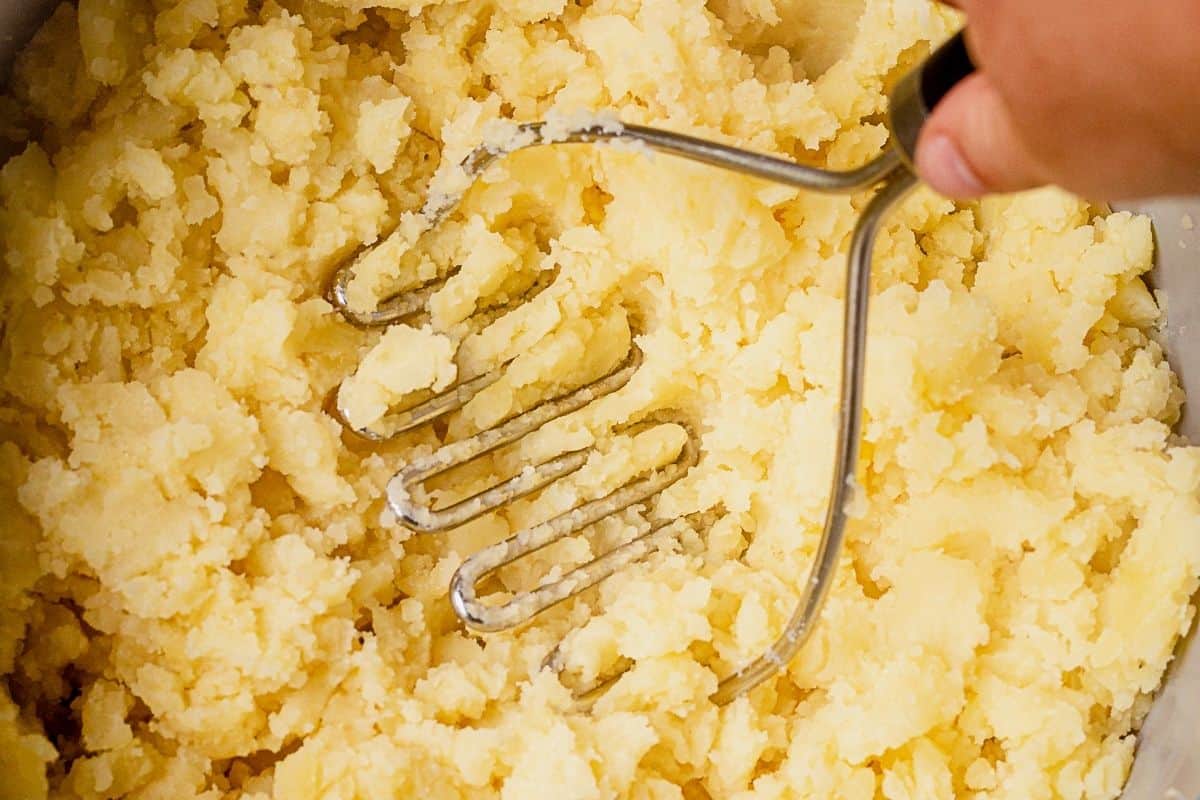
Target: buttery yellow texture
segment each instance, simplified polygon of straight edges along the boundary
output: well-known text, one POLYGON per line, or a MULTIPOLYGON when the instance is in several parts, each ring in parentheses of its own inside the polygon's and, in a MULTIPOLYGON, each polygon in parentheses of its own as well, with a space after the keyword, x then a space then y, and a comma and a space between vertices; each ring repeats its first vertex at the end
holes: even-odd
MULTIPOLYGON (((921 191, 885 227, 876 262, 860 506, 821 627, 784 675, 722 709, 707 701, 719 678, 758 654, 780 632, 814 552, 826 498, 835 409, 845 242, 864 197, 819 197, 628 150, 562 146, 517 155, 490 172, 448 222, 401 259, 426 192, 455 189, 454 163, 508 120, 594 110, 839 168, 860 164, 883 146, 884 85, 956 24, 924 0, 655 0, 383 1, 86 0, 60 8, 19 60, 5 133, 19 152, 0 171, 3 337, 0 353, 0 798, 43 798, 657 798, 1114 798, 1131 763, 1135 728, 1185 626, 1200 567, 1200 452, 1170 443, 1181 395, 1151 332, 1159 311, 1141 281, 1152 252, 1148 220, 1103 212, 1052 190, 960 207, 921 191), (478 638, 463 633, 444 598, 449 577, 466 554, 675 456, 683 430, 670 425, 611 434, 616 424, 670 408, 701 436, 700 464, 657 503, 660 514, 707 511, 710 527, 517 632, 478 638), (635 335, 647 359, 628 387, 440 486, 438 496, 455 496, 556 449, 598 443, 589 465, 567 482, 444 536, 414 537, 383 512, 384 483, 401 464, 437 444, 430 429, 375 448, 345 437, 323 408, 346 376, 348 413, 366 424, 411 390, 439 386, 512 359, 503 376, 442 433, 460 437, 621 360, 635 335), (358 304, 462 265, 431 301, 428 322, 382 334, 352 330, 320 298, 331 272, 362 245, 382 241, 351 287, 358 304), (568 687, 633 666, 588 714, 575 711, 568 687), (561 640, 568 667, 561 680, 538 665, 561 640), (547 288, 508 314, 496 309, 538 281, 547 288)), ((514 588, 590 548, 585 540, 558 544, 502 576, 514 588)), ((633 529, 630 516, 602 524, 596 543, 633 529)))

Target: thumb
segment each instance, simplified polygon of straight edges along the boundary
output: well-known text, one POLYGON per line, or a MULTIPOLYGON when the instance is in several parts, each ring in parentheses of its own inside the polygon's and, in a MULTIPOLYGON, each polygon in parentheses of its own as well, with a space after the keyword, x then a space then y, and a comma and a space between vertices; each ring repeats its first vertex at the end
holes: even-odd
POLYGON ((938 192, 953 198, 969 198, 988 193, 1010 192, 1034 187, 1045 182, 1040 176, 1043 172, 1021 143, 1011 116, 999 93, 984 73, 975 73, 958 85, 938 104, 922 130, 915 156, 916 167, 922 179, 938 192))

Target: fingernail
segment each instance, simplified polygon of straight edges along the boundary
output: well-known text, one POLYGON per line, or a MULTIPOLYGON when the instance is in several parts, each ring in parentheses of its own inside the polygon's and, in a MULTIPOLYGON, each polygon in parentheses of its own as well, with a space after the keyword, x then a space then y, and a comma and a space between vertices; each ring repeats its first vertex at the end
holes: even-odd
POLYGON ((949 197, 960 198, 978 197, 987 191, 983 182, 967 161, 956 142, 947 134, 936 134, 919 143, 916 155, 916 167, 922 179, 937 191, 949 197))

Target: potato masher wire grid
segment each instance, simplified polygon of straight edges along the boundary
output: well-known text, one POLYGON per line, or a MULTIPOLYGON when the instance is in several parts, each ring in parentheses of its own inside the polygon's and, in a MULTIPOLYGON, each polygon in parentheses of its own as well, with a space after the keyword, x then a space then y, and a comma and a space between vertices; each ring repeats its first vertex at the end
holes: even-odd
MULTIPOLYGON (((479 551, 465 560, 453 576, 450 595, 455 611, 469 627, 488 633, 518 626, 546 608, 580 592, 654 550, 668 521, 655 521, 638 536, 553 581, 549 581, 502 604, 486 604, 477 597, 477 584, 497 570, 559 539, 569 536, 601 519, 647 500, 681 478, 699 459, 698 441, 686 422, 661 411, 653 422, 675 422, 685 429, 688 438, 675 461, 632 480, 601 498, 593 499, 547 521, 521 531, 502 542, 479 551)), ((642 361, 642 353, 635 344, 618 368, 595 381, 545 402, 468 438, 445 445, 403 467, 388 484, 387 505, 407 527, 419 533, 436 533, 457 527, 530 494, 582 468, 594 447, 565 452, 446 508, 434 509, 424 487, 426 481, 522 438, 542 426, 626 385, 642 361)), ((416 428, 465 406, 474 396, 500 378, 503 366, 469 380, 412 408, 394 413, 387 433, 351 428, 353 432, 372 441, 382 441, 416 428)), ((336 406, 334 411, 346 425, 345 414, 336 406)))
MULTIPOLYGON (((524 148, 560 144, 625 142, 778 183, 824 193, 844 193, 879 187, 860 215, 851 238, 845 284, 842 363, 835 459, 826 517, 813 564, 796 607, 782 633, 764 654, 720 681, 711 700, 721 705, 754 688, 786 666, 807 640, 829 592, 840 555, 850 505, 854 500, 865 362, 870 270, 876 237, 887 213, 918 183, 911 162, 920 127, 940 98, 973 70, 961 31, 897 84, 889 96, 890 146, 876 158, 857 169, 831 172, 697 138, 637 125, 598 123, 549 132, 544 122, 519 125, 511 147, 475 149, 460 165, 472 182, 497 160, 524 148)), ((503 630, 526 621, 538 612, 589 587, 654 550, 659 537, 672 531, 671 521, 654 521, 646 533, 551 582, 497 607, 481 603, 476 594, 477 583, 503 566, 606 517, 647 500, 682 477, 699 458, 698 440, 688 427, 688 439, 676 462, 468 557, 451 580, 450 597, 455 611, 469 627, 485 631, 503 630)), ((401 469, 388 485, 388 503, 399 519, 418 532, 442 531, 464 523, 543 487, 581 467, 591 449, 565 453, 445 509, 433 511, 421 488, 425 480, 515 441, 549 422, 625 385, 642 360, 635 344, 625 362, 602 378, 464 440, 448 444, 401 469)), ((347 294, 359 256, 342 265, 334 275, 329 300, 350 323, 362 327, 384 326, 419 312, 440 284, 434 281, 385 300, 376 309, 364 312, 351 308, 347 294)), ((385 436, 371 430, 358 432, 372 439, 388 438, 457 409, 500 377, 500 367, 394 416, 392 428, 385 436)), ((421 213, 427 231, 446 219, 467 189, 455 195, 430 199, 421 213)), ((544 663, 552 669, 562 669, 561 653, 557 647, 544 663)), ((590 695, 611 680, 583 692, 590 695)))

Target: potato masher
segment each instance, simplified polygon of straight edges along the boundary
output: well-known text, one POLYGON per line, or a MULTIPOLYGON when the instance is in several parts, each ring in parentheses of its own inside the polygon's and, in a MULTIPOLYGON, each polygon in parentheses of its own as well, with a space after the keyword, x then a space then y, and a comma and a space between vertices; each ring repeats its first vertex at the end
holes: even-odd
MULTIPOLYGON (((502 149, 479 147, 461 163, 472 181, 496 161, 522 148, 559 144, 625 142, 786 185, 826 193, 846 193, 879 187, 861 214, 851 239, 845 285, 842 366, 836 450, 829 503, 817 553, 794 613, 776 642, 754 661, 720 681, 712 700, 723 704, 767 680, 792 659, 809 636, 831 586, 843 541, 849 506, 854 499, 866 347, 870 268, 876 235, 886 214, 918 183, 912 164, 917 138, 930 111, 953 86, 975 70, 960 31, 896 84, 889 96, 890 147, 864 166, 848 171, 823 170, 689 136, 636 125, 592 123, 563 131, 538 122, 519 125, 512 145, 502 149)), ((469 556, 454 575, 449 592, 453 608, 469 628, 491 632, 519 625, 551 605, 575 595, 654 550, 658 539, 676 532, 671 520, 653 522, 639 537, 550 582, 500 605, 483 603, 476 595, 478 583, 505 565, 612 514, 649 499, 683 476, 699 457, 699 442, 689 429, 689 438, 676 462, 630 482, 605 497, 591 501, 469 556)), ((400 521, 418 533, 444 531, 499 508, 581 468, 589 451, 568 452, 445 509, 435 510, 421 488, 425 480, 517 440, 549 422, 625 385, 642 358, 635 345, 624 363, 593 383, 542 403, 470 438, 447 444, 401 469, 388 485, 388 503, 400 521)), ((419 313, 444 279, 395 295, 368 312, 352 308, 347 294, 357 263, 367 254, 360 251, 334 273, 329 299, 346 320, 359 327, 384 326, 419 313)), ((502 366, 414 406, 390 414, 386 430, 358 430, 358 434, 374 440, 386 439, 455 411, 500 377, 502 366)), ((466 192, 428 199, 420 214, 426 231, 445 219, 466 192)))

